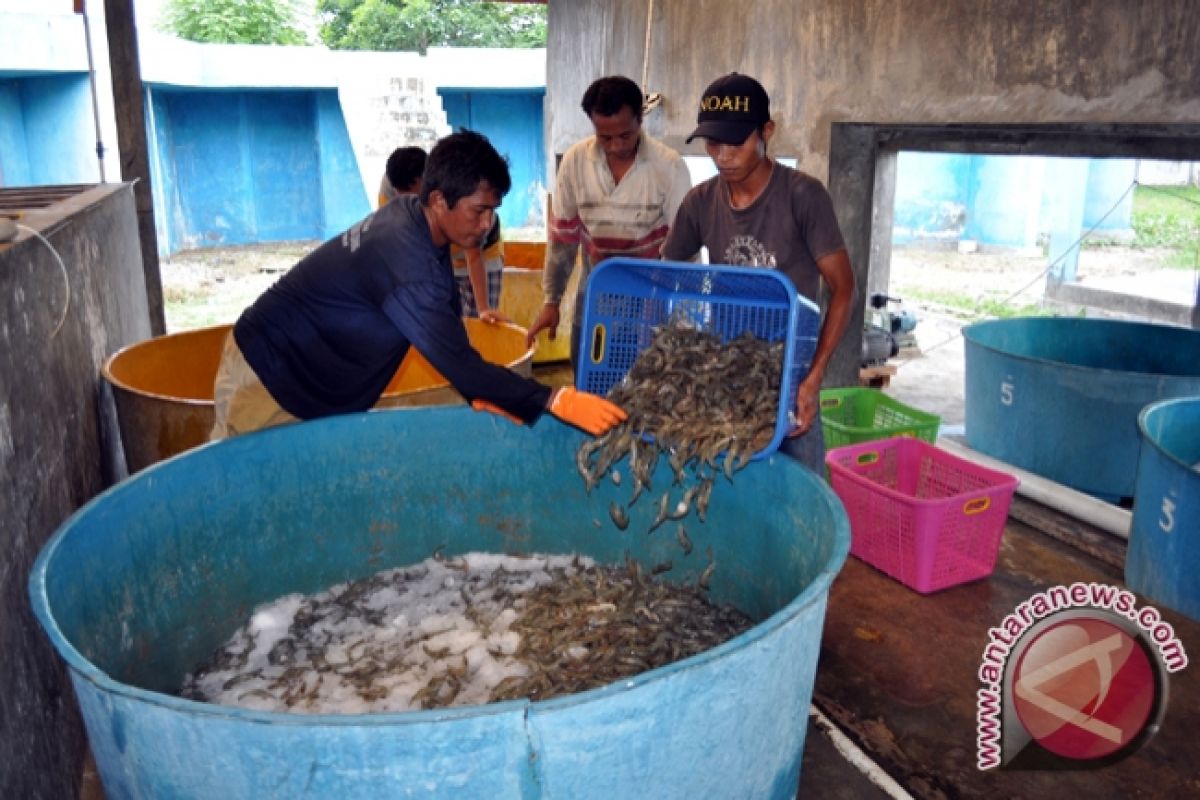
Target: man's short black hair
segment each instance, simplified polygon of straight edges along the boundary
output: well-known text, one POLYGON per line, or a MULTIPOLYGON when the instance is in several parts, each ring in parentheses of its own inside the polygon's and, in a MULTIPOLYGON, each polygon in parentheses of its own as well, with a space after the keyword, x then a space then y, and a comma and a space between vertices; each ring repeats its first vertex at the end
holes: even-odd
POLYGON ((421 178, 426 164, 427 156, 422 148, 414 146, 396 148, 389 157, 386 163, 386 176, 392 187, 398 192, 413 191, 414 183, 421 178))
POLYGON ((627 77, 617 75, 601 78, 593 82, 584 93, 581 106, 589 119, 594 113, 603 116, 614 116, 624 107, 629 107, 637 120, 641 121, 643 114, 643 93, 636 83, 627 77))
POLYGON ((497 152, 486 137, 474 131, 462 129, 438 141, 429 155, 419 196, 421 204, 428 205, 431 192, 435 190, 441 191, 449 207, 453 208, 460 199, 475 193, 478 189, 480 182, 485 181, 501 198, 510 190, 511 182, 507 160, 497 152))

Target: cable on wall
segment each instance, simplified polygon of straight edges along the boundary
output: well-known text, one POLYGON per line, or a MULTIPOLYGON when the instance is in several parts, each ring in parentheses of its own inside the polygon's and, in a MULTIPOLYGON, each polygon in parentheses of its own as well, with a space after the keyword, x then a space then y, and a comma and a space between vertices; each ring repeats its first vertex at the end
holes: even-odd
POLYGON ((15 227, 31 235, 42 242, 54 257, 61 270, 64 283, 66 298, 62 314, 49 338, 53 339, 64 325, 70 307, 71 295, 71 288, 68 273, 63 260, 58 252, 50 242, 40 232, 18 222, 15 227))
POLYGON ((662 102, 662 95, 658 92, 649 92, 647 86, 651 44, 652 24, 655 4, 653 0, 649 0, 647 10, 645 29, 643 64, 641 80, 641 86, 643 93, 643 116, 662 102))

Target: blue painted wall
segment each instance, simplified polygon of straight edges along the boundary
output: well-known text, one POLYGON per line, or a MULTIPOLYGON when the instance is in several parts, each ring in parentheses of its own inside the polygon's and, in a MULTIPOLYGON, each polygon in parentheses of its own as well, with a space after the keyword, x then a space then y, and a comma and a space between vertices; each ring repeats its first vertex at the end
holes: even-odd
POLYGON ((323 210, 321 239, 331 238, 352 225, 368 213, 372 207, 364 187, 336 90, 320 90, 314 92, 316 109, 318 154, 323 210))
POLYGON ((29 165, 24 126, 24 119, 19 82, 11 80, 0 80, 0 186, 20 186, 29 184, 29 165))
POLYGON ((1136 174, 1136 162, 1128 159, 1061 159, 1027 156, 993 156, 937 153, 901 152, 898 159, 893 219, 893 244, 903 245, 918 240, 945 240, 972 239, 986 245, 1020 248, 1036 246, 1043 234, 1059 238, 1069 233, 1075 238, 1096 225, 1099 232, 1122 234, 1130 232, 1133 192, 1127 192, 1136 174), (1078 215, 1061 213, 1064 208, 1083 208, 1082 227, 1068 231, 1063 226, 1064 219, 1078 215), (1081 162, 1069 170, 1059 169, 1063 161, 1081 162))
POLYGON ((939 239, 958 240, 965 226, 967 210, 965 200, 971 165, 971 155, 912 152, 902 152, 898 158, 893 217, 894 231, 893 242, 906 243, 916 239, 939 239))
POLYGON ((1086 229, 1084 209, 1086 204, 1085 196, 1090 172, 1088 159, 1064 157, 1046 158, 1044 175, 1046 189, 1043 212, 1049 236, 1049 257, 1054 266, 1053 277, 1057 280, 1072 281, 1077 273, 1079 253, 1078 241, 1082 232, 1086 229))
POLYGON ((165 221, 159 229, 166 234, 164 252, 265 241, 314 240, 329 238, 370 211, 334 90, 305 90, 289 91, 195 90, 154 87, 148 114, 165 221))
POLYGON ((439 89, 450 126, 453 130, 463 127, 478 131, 488 137, 497 150, 508 158, 513 186, 499 210, 503 229, 545 225, 542 195, 546 184, 543 142, 543 89, 517 90, 472 89, 439 89))
POLYGON ((21 75, 0 73, 0 185, 9 186, 90 183, 99 181, 99 169, 95 149, 95 133, 89 83, 87 74, 21 75))
POLYGON ((1133 191, 1127 191, 1137 175, 1137 163, 1134 159, 1090 159, 1084 210, 1084 228, 1096 227, 1099 232, 1124 232, 1129 230, 1133 203, 1133 191))
POLYGON ((323 209, 318 140, 316 132, 316 104, 313 92, 282 92, 242 96, 244 137, 241 150, 249 181, 246 194, 253 201, 254 239, 277 240, 320 238, 323 232, 323 209))
POLYGON ((1029 208, 1041 206, 1041 184, 1031 176, 1040 166, 1035 159, 1006 156, 972 156, 966 203, 968 212, 963 238, 988 244, 1011 247, 1032 246, 1037 240, 1037 227, 1029 228, 1027 224, 1029 208))
POLYGON ((160 257, 164 257, 182 248, 175 242, 182 237, 182 221, 176 190, 174 161, 170 158, 174 145, 167 113, 165 93, 145 89, 143 101, 145 110, 150 172, 157 241, 160 257))

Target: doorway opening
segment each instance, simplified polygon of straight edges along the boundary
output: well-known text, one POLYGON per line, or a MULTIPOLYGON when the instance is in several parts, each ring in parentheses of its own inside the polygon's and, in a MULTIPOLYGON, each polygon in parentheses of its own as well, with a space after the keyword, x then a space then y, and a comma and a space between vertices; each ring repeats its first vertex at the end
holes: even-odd
MULTIPOLYGON (((953 205, 929 210, 947 236, 940 246, 957 256, 960 247, 979 259, 966 279, 975 291, 997 281, 988 267, 996 258, 980 240, 996 234, 986 227, 1007 224, 1017 232, 1015 254, 1031 260, 1032 285, 1021 288, 1013 302, 1059 309, 1042 313, 1089 313, 1130 317, 1200 328, 1197 269, 1178 269, 1179 286, 1169 298, 1127 292, 1087 278, 1089 245, 1082 245, 1083 257, 1069 262, 1063 255, 1079 256, 1088 212, 1082 191, 1072 197, 1071 212, 1080 219, 1073 238, 1066 238, 1072 224, 1047 225, 1042 202, 1030 210, 1028 197, 1011 204, 1006 221, 1002 202, 989 202, 988 192, 1008 183, 1028 193, 1039 169, 1043 188, 1049 183, 1057 194, 1065 183, 1063 173, 1085 181, 1092 164, 1102 173, 1127 172, 1137 162, 1200 162, 1200 125, 1055 124, 1051 125, 906 125, 835 123, 832 130, 829 187, 858 278, 862 301, 860 314, 873 294, 900 294, 907 270, 936 271, 925 259, 915 263, 906 249, 916 229, 911 212, 911 189, 899 185, 913 158, 922 169, 939 161, 977 172, 967 183, 963 206, 972 203, 995 218, 968 220, 953 205), (1033 156, 1022 167, 1004 166, 994 156, 1033 156)), ((933 316, 917 320, 916 331, 921 332, 921 359, 901 352, 893 388, 902 401, 906 386, 922 390, 913 405, 941 414, 952 430, 962 418, 962 346, 956 330, 966 322, 962 319, 938 326, 933 316)), ((859 351, 863 319, 856 319, 827 373, 842 386, 857 383, 859 351)), ((1131 195, 1150 183, 1134 172, 1120 189, 1107 192, 1109 203, 1092 218, 1131 200, 1120 195, 1128 188, 1131 195)), ((1120 182, 1109 173, 1109 184, 1120 182)))

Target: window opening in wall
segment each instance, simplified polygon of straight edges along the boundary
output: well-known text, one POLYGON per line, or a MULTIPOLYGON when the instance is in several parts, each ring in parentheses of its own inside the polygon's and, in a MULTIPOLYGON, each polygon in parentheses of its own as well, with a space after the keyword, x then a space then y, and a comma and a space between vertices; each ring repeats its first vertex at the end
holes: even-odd
MULTIPOLYGON (((982 152, 901 150, 888 157, 895 166, 880 170, 893 185, 890 210, 875 208, 870 278, 863 299, 867 304, 864 337, 872 324, 883 326, 895 336, 897 353, 888 360, 891 392, 901 400, 942 415, 944 434, 962 433, 965 359, 960 329, 978 320, 1036 315, 1079 316, 1189 325, 1200 289, 1200 162, 1114 157, 1015 155, 982 152)), ((886 199, 876 184, 876 203, 886 199)))
POLYGON ((1136 305, 1079 308, 1055 299, 1061 287, 1076 287, 1191 307, 1200 273, 1200 163, 1144 159, 1029 156, 902 151, 897 156, 892 217, 889 291, 956 314, 992 317, 1062 313, 1138 317, 1136 305))

